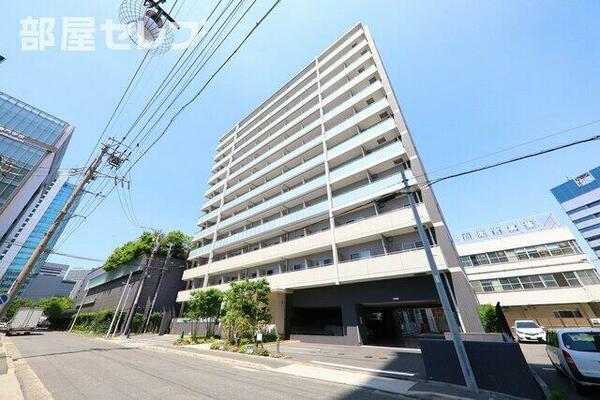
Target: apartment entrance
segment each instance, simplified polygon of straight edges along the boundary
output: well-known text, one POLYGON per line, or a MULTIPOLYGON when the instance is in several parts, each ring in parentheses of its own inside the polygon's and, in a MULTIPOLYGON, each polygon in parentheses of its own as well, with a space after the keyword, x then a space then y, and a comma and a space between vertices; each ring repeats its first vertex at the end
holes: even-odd
POLYGON ((358 310, 360 319, 362 342, 367 345, 406 347, 418 347, 418 335, 423 334, 433 334, 448 331, 448 327, 441 306, 416 306, 392 304, 382 304, 380 305, 361 305, 358 310))

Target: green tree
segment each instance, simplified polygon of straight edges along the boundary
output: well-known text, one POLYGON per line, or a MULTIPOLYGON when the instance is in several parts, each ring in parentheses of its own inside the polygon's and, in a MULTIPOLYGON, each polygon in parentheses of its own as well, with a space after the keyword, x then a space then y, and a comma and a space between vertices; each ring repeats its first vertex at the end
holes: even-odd
POLYGON ((47 297, 40 299, 35 306, 44 308, 44 313, 47 317, 51 327, 56 329, 64 327, 68 321, 67 312, 74 305, 74 300, 68 297, 47 297))
MULTIPOLYGON (((110 271, 133 262, 144 254, 149 255, 154 247, 155 233, 145 231, 137 239, 127 242, 121 246, 115 248, 103 266, 106 271, 110 271)), ((191 247, 191 237, 180 231, 172 231, 160 238, 158 256, 166 256, 169 246, 173 244, 172 253, 172 257, 182 259, 186 259, 191 247)))
POLYGON ((271 322, 271 315, 269 309, 269 298, 270 290, 268 282, 264 279, 251 281, 247 280, 241 281, 235 281, 231 283, 230 289, 225 292, 224 297, 224 301, 225 315, 223 319, 223 323, 226 328, 231 339, 233 336, 237 341, 242 337, 250 337, 254 338, 255 333, 264 329, 271 322))
MULTIPOLYGON (((217 289, 213 288, 201 291, 196 291, 192 292, 191 299, 187 304, 188 313, 185 315, 197 324, 199 320, 203 319, 206 327, 206 336, 214 336, 214 328, 218 319, 222 301, 223 301, 223 293, 217 289)), ((198 330, 192 327, 192 335, 195 339, 198 330)))
POLYGON ((490 333, 495 332, 502 332, 502 322, 500 317, 497 313, 495 307, 489 304, 485 304, 480 306, 479 311, 480 318, 483 326, 486 332, 490 333))

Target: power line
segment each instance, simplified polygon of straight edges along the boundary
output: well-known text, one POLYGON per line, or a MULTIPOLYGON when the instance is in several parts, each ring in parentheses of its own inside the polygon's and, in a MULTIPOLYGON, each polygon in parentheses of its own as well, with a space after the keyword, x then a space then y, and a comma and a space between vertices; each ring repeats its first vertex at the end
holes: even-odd
POLYGON ((282 0, 276 0, 274 4, 271 7, 255 25, 244 38, 240 43, 219 67, 210 77, 196 94, 176 112, 167 125, 160 134, 138 157, 130 166, 127 172, 129 172, 139 161, 166 133, 173 123, 189 105, 191 105, 203 92, 210 83, 216 76, 227 64, 256 30, 272 12, 281 1, 282 0))

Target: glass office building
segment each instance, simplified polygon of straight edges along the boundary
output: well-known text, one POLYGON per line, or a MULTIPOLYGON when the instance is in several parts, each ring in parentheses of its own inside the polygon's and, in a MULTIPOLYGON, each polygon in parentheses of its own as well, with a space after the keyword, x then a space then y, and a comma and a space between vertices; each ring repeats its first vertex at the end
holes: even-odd
POLYGON ((55 178, 59 166, 71 136, 73 129, 68 123, 12 97, 7 94, 0 92, 0 241, 18 220, 32 199, 44 190, 45 186, 55 178))
MULTIPOLYGON (((6 292, 15 280, 55 219, 73 191, 74 185, 68 182, 68 175, 59 175, 27 210, 27 214, 22 223, 14 227, 9 233, 6 240, 0 247, 0 292, 6 292)), ((65 219, 46 247, 51 248, 55 245, 67 222, 65 219)), ((48 256, 47 252, 42 254, 33 269, 33 273, 37 272, 44 264, 48 256)), ((24 290, 28 284, 29 278, 21 289, 24 290)))
POLYGON ((599 166, 576 177, 556 187, 551 190, 555 197, 579 231, 586 240, 594 252, 596 256, 600 257, 600 166, 599 166))

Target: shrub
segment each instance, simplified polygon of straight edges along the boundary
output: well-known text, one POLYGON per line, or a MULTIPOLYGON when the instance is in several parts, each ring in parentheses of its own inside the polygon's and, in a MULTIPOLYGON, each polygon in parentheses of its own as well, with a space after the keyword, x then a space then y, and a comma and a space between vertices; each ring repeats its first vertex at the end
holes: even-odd
POLYGON ((485 304, 479 307, 479 313, 482 324, 486 332, 490 333, 495 332, 502 332, 502 324, 500 316, 497 313, 495 307, 489 304, 485 304))
POLYGON ((253 355, 261 356, 265 356, 268 357, 269 355, 269 351, 263 347, 262 346, 258 346, 254 348, 253 355))
POLYGON ((223 340, 217 339, 219 340, 214 340, 212 341, 210 349, 213 350, 220 350, 221 346, 223 346, 223 349, 226 350, 228 346, 226 342, 223 340))
POLYGON ((279 334, 276 332, 271 332, 263 334, 263 342, 266 343, 278 341, 276 340, 279 339, 279 334))

